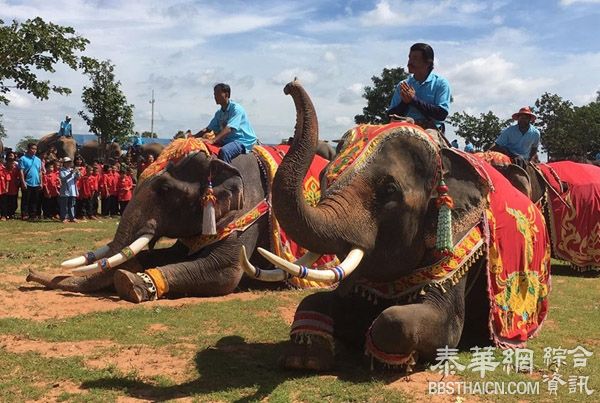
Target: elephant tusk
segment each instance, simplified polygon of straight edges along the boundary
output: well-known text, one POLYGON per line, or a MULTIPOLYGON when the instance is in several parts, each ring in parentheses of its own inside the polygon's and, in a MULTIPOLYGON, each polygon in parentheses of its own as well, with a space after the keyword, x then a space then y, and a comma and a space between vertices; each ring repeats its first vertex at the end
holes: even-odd
POLYGON ((72 270, 73 275, 83 276, 103 271, 107 271, 130 259, 141 251, 150 241, 154 236, 147 234, 138 238, 127 247, 123 248, 120 252, 107 259, 102 259, 92 264, 72 270))
POLYGON ((305 266, 291 263, 279 257, 264 249, 259 247, 258 251, 270 262, 296 277, 303 278, 314 281, 338 282, 352 273, 360 263, 364 255, 364 251, 359 248, 353 248, 341 264, 333 268, 323 268, 311 269, 305 266))
POLYGON ((92 263, 99 259, 103 258, 109 252, 110 248, 105 245, 92 252, 89 252, 84 255, 71 259, 65 261, 61 263, 61 267, 66 268, 75 268, 83 265, 92 263))
MULTIPOLYGON (((240 252, 240 262, 245 273, 249 276, 256 279, 267 282, 275 282, 287 280, 292 275, 280 269, 264 270, 257 268, 250 263, 247 257, 245 247, 242 245, 240 252)), ((294 263, 298 265, 312 265, 315 261, 319 259, 321 255, 311 252, 307 252, 299 259, 294 263)))

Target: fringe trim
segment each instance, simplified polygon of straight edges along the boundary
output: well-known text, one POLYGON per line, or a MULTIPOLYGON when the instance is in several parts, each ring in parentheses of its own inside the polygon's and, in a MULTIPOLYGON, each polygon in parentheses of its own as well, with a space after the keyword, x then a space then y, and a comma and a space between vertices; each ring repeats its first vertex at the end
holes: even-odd
POLYGON ((303 331, 301 332, 290 332, 290 338, 293 343, 302 345, 303 344, 310 345, 314 343, 317 339, 323 340, 333 354, 335 351, 335 346, 334 339, 332 335, 325 332, 313 331, 303 331))
POLYGON ((371 358, 371 370, 374 370, 374 362, 375 360, 383 364, 388 369, 393 369, 406 368, 406 372, 411 372, 418 359, 418 354, 415 350, 407 354, 394 354, 386 353, 376 347, 373 342, 371 336, 371 328, 367 332, 365 347, 365 355, 371 358))

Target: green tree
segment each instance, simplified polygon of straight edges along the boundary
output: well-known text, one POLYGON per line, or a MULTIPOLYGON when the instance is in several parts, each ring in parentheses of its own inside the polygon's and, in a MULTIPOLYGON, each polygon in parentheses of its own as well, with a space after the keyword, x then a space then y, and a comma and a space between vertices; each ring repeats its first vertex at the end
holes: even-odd
POLYGON ((595 102, 600 102, 600 90, 597 90, 596 93, 596 97, 595 102))
POLYGON ((146 138, 156 138, 158 137, 156 133, 148 131, 145 131, 141 133, 141 137, 146 138))
POLYGON ((88 112, 82 111, 78 113, 87 124, 92 132, 98 136, 100 156, 103 160, 107 144, 113 139, 120 143, 124 143, 133 133, 133 105, 127 103, 127 99, 121 90, 121 81, 115 81, 114 67, 109 60, 100 62, 84 57, 84 70, 93 84, 89 87, 83 87, 82 100, 88 112))
POLYGON ((502 130, 510 125, 511 120, 509 119, 503 121, 495 115, 491 110, 486 113, 481 113, 479 117, 470 115, 465 112, 459 113, 455 113, 447 119, 448 123, 456 128, 456 134, 471 142, 475 149, 479 151, 487 150, 494 144, 496 139, 502 130))
POLYGON ((371 77, 374 86, 365 86, 363 96, 367 101, 367 106, 362 109, 362 115, 356 115, 354 119, 357 124, 369 123, 372 124, 380 124, 388 122, 387 113, 387 109, 392 97, 396 84, 409 76, 401 66, 397 68, 384 68, 380 77, 376 76, 371 77))
POLYGON ((55 65, 61 62, 73 69, 77 69, 80 58, 74 53, 84 50, 89 41, 81 36, 76 35, 73 28, 60 26, 52 23, 47 23, 39 17, 25 21, 21 24, 15 21, 10 25, 4 25, 4 21, 0 20, 0 102, 8 105, 9 101, 5 95, 12 87, 24 90, 41 100, 48 99, 50 90, 60 94, 68 94, 72 91, 66 87, 51 85, 50 81, 38 79, 37 74, 43 71, 55 73, 55 65))
POLYGON ((541 97, 536 100, 534 110, 537 117, 535 124, 541 132, 541 141, 542 145, 547 152, 550 160, 555 159, 562 159, 569 158, 573 156, 582 156, 586 153, 581 149, 584 147, 582 133, 572 130, 575 116, 575 110, 572 103, 568 100, 564 100, 557 94, 544 93, 541 97))
POLYGON ((15 152, 21 152, 25 153, 27 151, 27 147, 29 143, 38 143, 39 139, 36 138, 32 136, 29 135, 22 138, 22 139, 18 141, 15 148, 15 152))

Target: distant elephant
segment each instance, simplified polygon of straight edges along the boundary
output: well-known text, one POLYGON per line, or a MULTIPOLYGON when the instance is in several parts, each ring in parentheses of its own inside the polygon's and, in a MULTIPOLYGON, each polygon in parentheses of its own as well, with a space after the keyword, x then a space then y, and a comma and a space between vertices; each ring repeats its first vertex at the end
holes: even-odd
POLYGON ((330 253, 346 257, 342 263, 328 272, 320 272, 282 261, 268 252, 259 249, 269 260, 288 273, 308 279, 328 279, 340 283, 335 290, 314 293, 304 298, 297 309, 290 333, 291 342, 282 362, 286 368, 326 370, 333 366, 335 338, 367 352, 374 362, 394 366, 411 366, 416 360, 433 361, 439 348, 490 344, 490 338, 497 346, 520 345, 537 332, 546 315, 550 260, 546 228, 538 208, 487 163, 441 145, 439 140, 417 126, 406 123, 393 123, 384 126, 362 125, 348 132, 344 147, 338 157, 328 165, 324 177, 328 184, 318 204, 312 208, 301 197, 301 180, 315 151, 318 138, 318 123, 312 102, 301 85, 295 82, 286 85, 285 92, 293 97, 297 114, 295 138, 277 173, 273 185, 273 207, 282 227, 292 239, 312 253, 330 253))
MULTIPOLYGON (((92 164, 94 160, 99 159, 98 140, 91 140, 84 143, 79 150, 79 154, 81 155, 84 160, 86 164, 92 164)), ((104 160, 108 163, 108 160, 112 159, 116 161, 120 158, 121 154, 121 150, 120 145, 116 142, 112 142, 107 145, 107 149, 104 160)))
MULTIPOLYGON (((212 296, 228 294, 236 289, 244 273, 240 265, 239 251, 242 244, 255 261, 264 261, 259 255, 254 253, 256 245, 267 247, 278 245, 283 253, 292 252, 291 243, 281 239, 281 231, 272 231, 277 222, 270 213, 270 184, 277 161, 288 148, 256 147, 251 153, 240 155, 229 164, 210 155, 205 143, 197 138, 175 140, 141 176, 132 199, 121 218, 113 240, 106 246, 82 256, 63 263, 64 267, 74 268, 74 272, 84 276, 50 276, 32 271, 27 279, 53 288, 77 292, 91 292, 113 285, 121 298, 136 303, 162 297, 199 296, 212 296), (170 248, 153 250, 154 243, 162 237, 176 238, 180 240, 170 248), (210 235, 210 223, 206 221, 211 214, 215 217, 216 235, 210 235), (203 209, 203 199, 211 200, 214 195, 214 210, 208 207, 203 209), (139 252, 148 244, 151 250, 139 252)), ((318 169, 326 165, 325 161, 317 157, 314 164, 316 171, 307 181, 306 196, 312 200, 318 200, 318 169)), ((277 279, 283 285, 289 276, 283 276, 277 279)), ((296 280, 288 283, 295 286, 305 286, 296 280)))
POLYGON ((69 157, 73 160, 76 153, 77 146, 75 140, 71 137, 60 136, 56 133, 51 133, 44 136, 39 140, 37 144, 38 149, 37 151, 39 155, 49 150, 51 146, 56 146, 57 155, 55 155, 59 158, 69 157))
POLYGON ((4 151, 4 147, 2 142, 0 138, 0 156, 3 156, 4 151))
POLYGON ((153 155, 155 161, 161 153, 165 147, 163 144, 157 143, 150 143, 148 144, 143 144, 141 147, 141 155, 139 155, 136 151, 133 151, 132 147, 129 148, 128 153, 131 157, 132 163, 137 163, 140 156, 142 156, 145 161, 148 155, 153 155))
MULTIPOLYGON (((326 141, 319 140, 318 143, 315 154, 329 161, 331 161, 335 158, 336 154, 336 150, 326 141)), ((289 145, 293 142, 293 137, 290 137, 287 141, 283 143, 289 145)))
POLYGON ((527 163, 524 169, 513 163, 508 156, 491 151, 483 153, 477 153, 476 156, 489 162, 505 176, 514 186, 525 194, 540 207, 548 225, 552 243, 552 257, 570 262, 573 268, 579 271, 600 269, 600 241, 597 235, 600 230, 600 215, 596 214, 597 209, 589 207, 600 205, 600 168, 586 162, 560 161, 548 163, 527 163))

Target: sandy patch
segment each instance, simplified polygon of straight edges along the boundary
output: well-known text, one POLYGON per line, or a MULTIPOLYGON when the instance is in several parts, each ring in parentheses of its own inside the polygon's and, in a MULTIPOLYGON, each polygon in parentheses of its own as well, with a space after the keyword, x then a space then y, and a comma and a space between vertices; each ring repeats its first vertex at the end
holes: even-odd
POLYGON ((60 318, 66 318, 93 312, 104 312, 119 309, 129 309, 139 307, 154 309, 158 307, 180 307, 193 304, 234 300, 253 300, 261 297, 259 293, 242 292, 219 297, 195 298, 191 297, 171 300, 166 299, 135 304, 121 300, 115 295, 97 295, 93 296, 55 290, 48 290, 40 286, 33 286, 21 279, 22 286, 14 290, 0 290, 0 318, 17 318, 37 320, 42 320, 60 318))
POLYGON ((89 368, 102 369, 109 367, 115 367, 125 374, 133 372, 142 378, 150 378, 161 375, 175 382, 184 382, 190 379, 190 375, 196 375, 193 370, 194 358, 196 353, 195 346, 188 348, 181 345, 177 345, 178 356, 172 356, 169 351, 174 347, 151 348, 144 346, 125 346, 106 340, 91 340, 71 342, 49 342, 41 340, 32 340, 18 336, 10 335, 2 335, 0 339, 0 345, 9 352, 16 353, 34 352, 50 358, 79 356, 83 357, 85 366, 89 368))
MULTIPOLYGON (((413 373, 408 376, 404 376, 386 385, 386 388, 401 391, 404 395, 409 396, 412 402, 444 403, 449 402, 480 402, 481 400, 473 396, 443 395, 437 395, 429 394, 428 387, 428 382, 442 382, 442 375, 437 373, 429 372, 417 372, 413 373)), ((457 381, 461 380, 458 377, 449 375, 443 378, 443 382, 457 381)))

